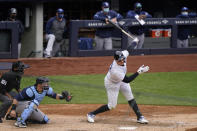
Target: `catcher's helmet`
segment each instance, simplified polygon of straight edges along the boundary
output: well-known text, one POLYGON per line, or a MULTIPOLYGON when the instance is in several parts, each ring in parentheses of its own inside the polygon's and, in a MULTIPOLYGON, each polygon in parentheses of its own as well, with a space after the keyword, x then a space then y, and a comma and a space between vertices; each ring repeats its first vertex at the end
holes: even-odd
POLYGON ((123 51, 116 51, 114 55, 114 59, 120 61, 125 59, 125 57, 122 52, 123 51))
POLYGON ((15 72, 23 73, 25 66, 23 62, 19 61, 15 62, 13 62, 12 65, 12 71, 15 72))
MULTIPOLYGON (((39 84, 48 83, 49 81, 50 80, 46 77, 39 77, 36 79, 36 83, 35 86, 37 86, 39 84)), ((45 90, 48 90, 49 89, 49 85, 48 84, 41 87, 45 90)))
POLYGON ((36 84, 40 84, 49 82, 49 79, 46 77, 38 77, 36 80, 36 84))

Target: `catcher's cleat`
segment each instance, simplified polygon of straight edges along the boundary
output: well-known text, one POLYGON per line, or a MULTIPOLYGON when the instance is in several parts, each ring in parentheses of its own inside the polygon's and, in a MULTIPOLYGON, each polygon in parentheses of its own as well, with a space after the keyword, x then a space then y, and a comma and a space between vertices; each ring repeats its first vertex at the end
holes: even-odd
POLYGON ((88 112, 87 117, 88 122, 93 123, 94 123, 94 121, 95 115, 91 113, 89 113, 88 112))
POLYGON ((26 128, 27 127, 26 123, 23 123, 19 121, 16 121, 14 125, 17 127, 22 128, 26 128))
POLYGON ((144 116, 141 116, 138 120, 137 118, 137 123, 144 124, 148 124, 148 120, 145 119, 144 116))

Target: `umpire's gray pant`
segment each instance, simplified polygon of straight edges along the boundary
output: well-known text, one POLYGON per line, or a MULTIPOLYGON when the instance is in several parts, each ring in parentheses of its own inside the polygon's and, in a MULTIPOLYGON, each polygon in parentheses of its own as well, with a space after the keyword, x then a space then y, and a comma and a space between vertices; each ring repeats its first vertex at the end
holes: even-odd
MULTIPOLYGON (((8 110, 12 103, 12 101, 9 97, 5 95, 0 93, 0 100, 2 103, 0 107, 0 118, 4 118, 8 110)), ((14 97, 18 94, 16 92, 12 91, 8 93, 13 97, 14 97)))
POLYGON ((112 48, 112 38, 110 37, 106 38, 102 38, 98 36, 95 36, 95 42, 96 44, 95 49, 98 50, 103 50, 103 49, 107 50, 111 50, 112 48))
MULTIPOLYGON (((144 41, 144 36, 145 38, 144 33, 140 35, 134 35, 129 32, 129 34, 131 34, 133 36, 138 38, 139 39, 139 43, 134 47, 132 48, 135 49, 141 49, 143 47, 144 41)), ((134 40, 128 37, 128 47, 133 46, 131 45, 132 43, 133 41, 134 40)))
MULTIPOLYGON (((35 109, 29 117, 28 120, 31 120, 39 122, 43 122, 45 116, 46 116, 42 111, 37 108, 38 109, 35 109)), ((29 108, 28 107, 31 102, 32 101, 19 101, 17 106, 16 109, 16 113, 20 115, 21 115, 21 114, 24 110, 25 108, 29 108)))

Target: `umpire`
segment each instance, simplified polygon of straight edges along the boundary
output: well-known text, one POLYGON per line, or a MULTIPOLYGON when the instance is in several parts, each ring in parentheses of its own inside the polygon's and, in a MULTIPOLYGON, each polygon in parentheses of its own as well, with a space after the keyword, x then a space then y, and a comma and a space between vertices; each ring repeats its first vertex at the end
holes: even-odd
POLYGON ((13 62, 12 67, 12 69, 10 71, 3 74, 0 79, 0 100, 2 103, 0 107, 0 123, 4 122, 2 120, 5 116, 8 110, 12 103, 13 97, 14 97, 18 94, 12 90, 14 87, 19 94, 20 90, 20 86, 21 78, 24 73, 25 66, 23 62, 19 61, 15 62, 13 62))

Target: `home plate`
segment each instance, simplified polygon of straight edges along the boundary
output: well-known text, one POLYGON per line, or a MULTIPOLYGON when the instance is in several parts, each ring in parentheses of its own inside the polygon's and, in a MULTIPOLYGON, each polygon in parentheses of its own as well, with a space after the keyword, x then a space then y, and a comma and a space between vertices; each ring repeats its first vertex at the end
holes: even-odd
POLYGON ((137 127, 119 127, 120 130, 133 130, 137 129, 137 127))

